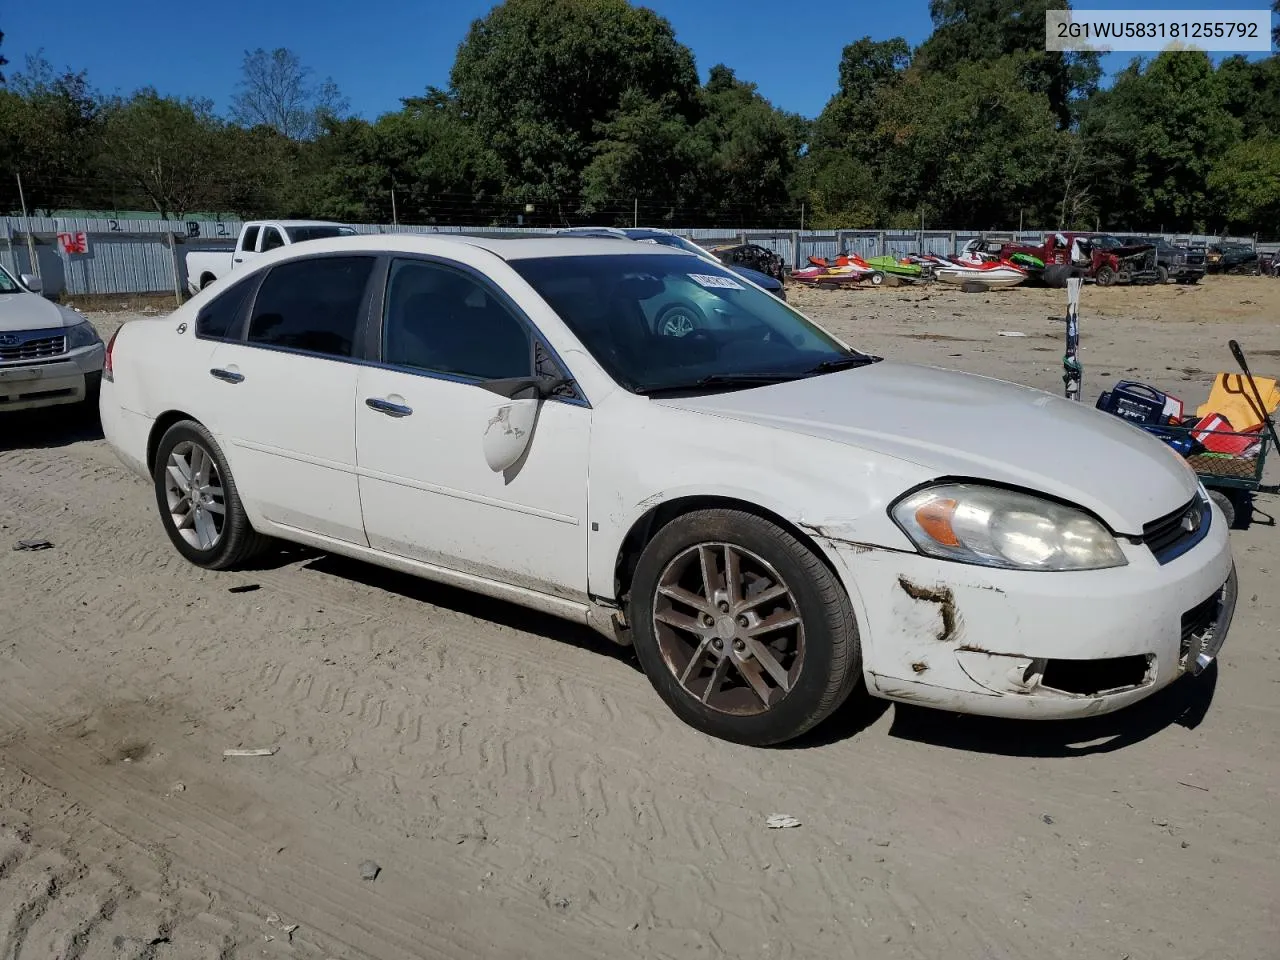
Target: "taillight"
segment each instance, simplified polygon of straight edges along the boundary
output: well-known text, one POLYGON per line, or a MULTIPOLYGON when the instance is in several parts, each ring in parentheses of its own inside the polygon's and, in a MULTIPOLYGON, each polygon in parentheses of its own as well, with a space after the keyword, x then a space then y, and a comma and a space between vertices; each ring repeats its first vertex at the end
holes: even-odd
POLYGON ((104 365, 102 375, 103 379, 108 382, 114 382, 112 363, 113 351, 114 345, 122 327, 116 329, 109 339, 106 347, 104 365))

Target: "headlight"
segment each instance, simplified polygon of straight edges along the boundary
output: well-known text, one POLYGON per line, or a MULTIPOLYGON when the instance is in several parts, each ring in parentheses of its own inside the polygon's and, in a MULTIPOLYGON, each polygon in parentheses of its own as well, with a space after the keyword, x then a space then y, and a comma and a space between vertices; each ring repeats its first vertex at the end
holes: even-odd
POLYGON ((84 320, 65 329, 67 351, 93 345, 101 341, 95 329, 88 321, 84 320))
POLYGON ((1027 494, 973 484, 942 484, 916 492, 896 503, 891 515, 921 552, 936 557, 1000 568, 1047 571, 1090 570, 1121 566, 1127 562, 1114 536, 1101 523, 1080 510, 1027 494))

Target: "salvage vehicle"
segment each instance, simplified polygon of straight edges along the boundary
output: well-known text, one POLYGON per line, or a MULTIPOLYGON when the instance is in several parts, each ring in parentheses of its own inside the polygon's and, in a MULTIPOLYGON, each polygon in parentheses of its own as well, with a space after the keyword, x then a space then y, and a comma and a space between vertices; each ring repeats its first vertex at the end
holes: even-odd
POLYGON ((1128 244, 1109 234, 1056 232, 1046 235, 1043 243, 1038 246, 1011 242, 1002 245, 1002 256, 1007 259, 1019 253, 1037 257, 1045 265, 1041 280, 1050 287, 1063 287, 1072 276, 1092 279, 1099 287, 1120 284, 1160 282, 1155 244, 1147 242, 1128 244))
POLYGON ((52 302, 41 295, 42 287, 38 277, 26 274, 17 279, 0 264, 0 412, 82 403, 91 409, 96 408, 105 352, 103 343, 96 330, 84 316, 72 309, 52 302))
POLYGON ((748 265, 726 261, 713 252, 700 246, 686 238, 665 230, 650 228, 572 227, 557 231, 562 235, 584 237, 613 237, 677 248, 728 267, 731 271, 781 299, 786 300, 783 278, 748 265))
POLYGON ((1196 243, 1189 241, 1172 242, 1163 237, 1130 237, 1121 238, 1121 242, 1132 246, 1149 244, 1155 247, 1157 282, 1164 283, 1171 279, 1183 284, 1194 284, 1199 282, 1206 273, 1206 248, 1204 242, 1196 243))
POLYGON ((720 244, 709 247, 708 252, 730 268, 742 266, 774 278, 780 282, 784 280, 786 275, 786 265, 783 257, 773 250, 756 243, 737 243, 733 244, 720 244))
POLYGON ((242 226, 233 251, 193 251, 185 256, 188 290, 193 294, 248 263, 261 254, 296 243, 356 234, 352 227, 326 221, 282 220, 278 221, 250 221, 242 226))
POLYGON ((1237 242, 1222 241, 1210 245, 1207 252, 1206 263, 1208 273, 1225 274, 1257 274, 1259 270, 1259 257, 1255 248, 1250 244, 1237 242))
POLYGON ((1089 716, 1127 706, 1214 662, 1233 616, 1236 580, 1226 526, 1185 461, 1159 440, 1109 415, 1036 390, 978 376, 886 360, 857 350, 725 267, 670 247, 553 235, 506 240, 457 235, 374 235, 319 241, 267 253, 231 281, 205 290, 168 317, 127 322, 111 340, 100 406, 105 437, 124 462, 151 482, 161 525, 178 552, 198 567, 224 570, 246 563, 276 537, 567 617, 633 648, 651 684, 680 719, 713 736, 758 746, 794 739, 830 715, 861 683, 874 696, 957 711, 1030 718, 1089 716), (719 300, 708 326, 680 337, 655 322, 671 297, 701 291, 719 300))

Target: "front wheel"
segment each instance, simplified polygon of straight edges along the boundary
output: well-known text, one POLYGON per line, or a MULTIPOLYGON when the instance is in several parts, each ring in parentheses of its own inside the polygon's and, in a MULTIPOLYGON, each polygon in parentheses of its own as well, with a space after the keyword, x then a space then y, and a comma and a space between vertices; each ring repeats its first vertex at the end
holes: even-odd
POLYGON ((1156 282, 1159 284, 1166 284, 1169 280, 1169 272, 1167 268, 1163 266, 1157 266, 1156 271, 1156 282))
POLYGON ((847 698, 861 671, 859 636, 846 591, 827 566, 794 536, 760 517, 736 510, 712 509, 687 514, 664 527, 644 550, 637 567, 631 593, 630 614, 637 657, 654 688, 677 715, 693 727, 718 738, 756 746, 775 744, 800 736, 827 717, 847 698))
POLYGON ((207 569, 224 570, 236 567, 260 551, 267 540, 254 531, 243 508, 236 486, 220 447, 204 427, 193 420, 183 420, 171 426, 162 437, 157 449, 153 472, 156 499, 164 528, 176 548, 191 563, 207 569))
POLYGON ((1112 285, 1116 279, 1116 273, 1110 266, 1103 266, 1098 268, 1095 277, 1096 285, 1105 287, 1112 285))

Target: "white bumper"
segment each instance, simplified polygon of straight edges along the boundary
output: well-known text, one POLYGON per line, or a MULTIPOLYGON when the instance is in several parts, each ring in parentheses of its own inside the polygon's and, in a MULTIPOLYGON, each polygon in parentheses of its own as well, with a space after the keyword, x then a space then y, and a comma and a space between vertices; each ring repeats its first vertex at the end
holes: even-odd
POLYGON ((1165 564, 1159 564, 1146 546, 1125 544, 1129 565, 1108 570, 1066 573, 1034 573, 991 569, 825 540, 857 609, 867 688, 880 697, 968 713, 1025 718, 1065 718, 1110 712, 1145 698, 1188 672, 1198 672, 1216 657, 1234 612, 1234 569, 1225 520, 1215 507, 1207 534, 1192 550, 1165 564))
POLYGON ((154 419, 123 408, 118 402, 116 385, 109 381, 103 381, 99 403, 99 414, 104 436, 109 445, 126 466, 143 478, 150 478, 146 461, 148 443, 154 419))
POLYGON ((92 382, 102 371, 106 349, 101 342, 91 346, 80 348, 52 361, 27 364, 0 364, 0 411, 22 410, 81 402, 85 399, 92 382))

